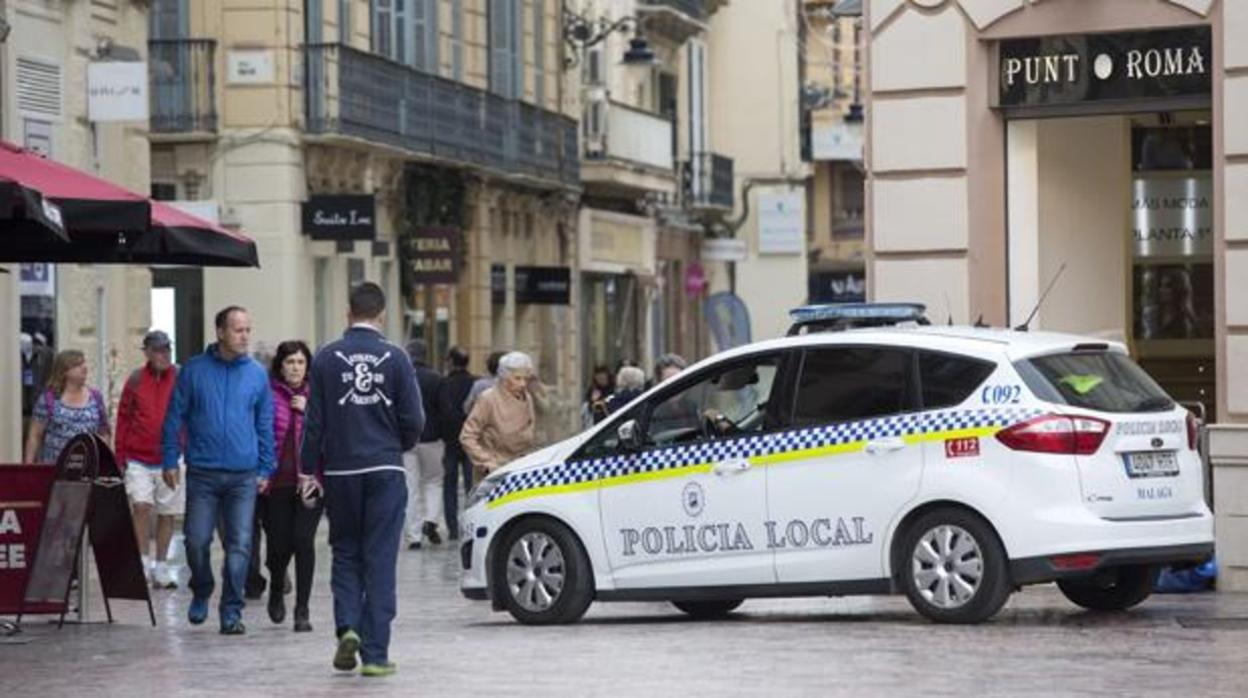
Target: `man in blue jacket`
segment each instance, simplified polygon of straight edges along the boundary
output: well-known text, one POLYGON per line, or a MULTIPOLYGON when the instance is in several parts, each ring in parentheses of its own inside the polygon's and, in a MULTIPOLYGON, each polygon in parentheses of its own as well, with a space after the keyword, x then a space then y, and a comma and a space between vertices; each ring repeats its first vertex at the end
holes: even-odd
POLYGON ((223 518, 226 556, 219 607, 221 634, 240 635, 246 631, 241 619, 243 592, 249 564, 256 495, 275 470, 273 419, 274 410, 267 372, 247 353, 252 324, 246 310, 235 305, 221 310, 214 318, 218 341, 187 362, 179 374, 162 429, 163 477, 170 487, 177 487, 179 462, 184 442, 187 481, 184 535, 193 598, 187 615, 191 624, 202 624, 208 615, 208 602, 215 586, 209 551, 219 512, 223 518))
POLYGON ((331 582, 338 647, 332 664, 340 671, 355 669, 359 652, 364 676, 392 675, 397 667, 388 659, 390 626, 396 612, 396 564, 408 497, 402 455, 418 442, 424 422, 421 396, 412 365, 403 349, 387 341, 380 330, 384 323, 385 297, 380 287, 367 281, 352 289, 349 300, 349 326, 342 339, 322 347, 314 359, 309 373, 310 396, 305 417, 300 466, 300 489, 306 499, 316 493, 318 468, 323 472, 332 553, 331 582))

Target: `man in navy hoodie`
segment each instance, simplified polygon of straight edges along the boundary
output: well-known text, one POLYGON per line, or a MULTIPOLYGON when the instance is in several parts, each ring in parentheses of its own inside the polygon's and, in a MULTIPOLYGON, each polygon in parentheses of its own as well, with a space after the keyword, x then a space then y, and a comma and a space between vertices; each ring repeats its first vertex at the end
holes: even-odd
POLYGON ((219 610, 221 634, 240 635, 246 631, 241 619, 244 587, 249 565, 256 495, 275 470, 273 420, 274 410, 267 372, 247 353, 252 325, 247 310, 231 305, 215 315, 217 341, 187 363, 179 373, 162 429, 162 477, 171 488, 178 487, 178 462, 184 443, 187 481, 184 532, 187 559, 191 572, 190 587, 194 595, 187 615, 191 624, 204 623, 215 584, 211 566, 210 548, 219 513, 223 517, 225 557, 219 610))
POLYGON ((379 285, 365 281, 352 289, 349 300, 349 327, 342 338, 319 349, 309 372, 310 394, 305 417, 300 466, 300 491, 306 499, 317 491, 316 470, 323 469, 332 554, 331 581, 338 646, 332 663, 337 670, 350 671, 356 667, 358 651, 364 676, 392 675, 397 668, 388 658, 390 626, 396 612, 396 565, 408 497, 402 455, 418 442, 424 422, 421 396, 412 365, 403 349, 387 341, 380 330, 384 323, 385 297, 379 285))

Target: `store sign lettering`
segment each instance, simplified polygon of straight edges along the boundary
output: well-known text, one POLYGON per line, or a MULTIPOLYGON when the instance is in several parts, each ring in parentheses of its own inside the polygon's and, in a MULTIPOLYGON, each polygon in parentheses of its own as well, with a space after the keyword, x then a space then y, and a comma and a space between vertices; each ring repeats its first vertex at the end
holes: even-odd
POLYGON ((764 540, 756 541, 752 539, 745 525, 739 522, 654 526, 619 529, 623 556, 632 557, 639 554, 654 555, 675 555, 743 551, 755 550, 759 542, 767 549, 779 549, 817 547, 823 548, 842 547, 872 544, 875 534, 865 530, 865 517, 827 517, 810 520, 794 519, 783 523, 772 520, 764 521, 764 540))
POLYGON ((16 510, 12 509, 0 510, 0 569, 25 569, 27 565, 27 551, 25 542, 7 542, 2 539, 11 536, 21 539, 22 534, 22 527, 16 510))

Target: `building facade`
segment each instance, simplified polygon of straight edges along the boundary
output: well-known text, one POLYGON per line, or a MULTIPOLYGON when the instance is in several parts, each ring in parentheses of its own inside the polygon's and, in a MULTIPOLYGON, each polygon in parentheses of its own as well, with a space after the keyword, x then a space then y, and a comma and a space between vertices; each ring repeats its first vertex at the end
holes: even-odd
POLYGON ((185 332, 189 348, 203 344, 216 309, 236 302, 253 310, 255 342, 262 348, 293 337, 320 344, 342 332, 348 288, 364 279, 380 283, 392 299, 386 333, 396 341, 423 336, 438 362, 452 343, 468 348, 479 372, 490 350, 520 349, 533 355, 542 381, 553 387, 548 430, 573 421, 578 368, 572 292, 579 160, 575 115, 563 83, 560 3, 553 0, 315 0, 267 5, 231 0, 210 3, 158 0, 151 5, 153 189, 157 196, 185 201, 252 235, 259 247, 261 270, 175 270, 157 273, 156 286, 174 290, 179 342, 185 332))
POLYGON ((863 215, 864 193, 863 160, 863 112, 862 27, 861 16, 841 16, 833 10, 839 3, 831 0, 805 0, 802 5, 801 101, 803 158, 812 164, 808 191, 809 303, 862 302, 865 298, 865 259, 863 215))
MULTIPOLYGON (((0 17, 9 29, 0 42, 0 133, 5 140, 139 192, 148 190, 149 173, 146 124, 139 121, 91 121, 87 107, 88 65, 95 62, 142 61, 146 53, 147 17, 145 6, 130 2, 87 3, 10 0, 0 3, 0 17)), ((149 302, 150 275, 145 267, 23 264, 5 266, 0 278, 0 382, 0 462, 18 462, 25 434, 21 432, 32 403, 35 376, 29 369, 31 352, 79 349, 87 356, 91 384, 100 388, 112 405, 119 397, 125 375, 141 361, 140 341, 150 322, 149 302)))

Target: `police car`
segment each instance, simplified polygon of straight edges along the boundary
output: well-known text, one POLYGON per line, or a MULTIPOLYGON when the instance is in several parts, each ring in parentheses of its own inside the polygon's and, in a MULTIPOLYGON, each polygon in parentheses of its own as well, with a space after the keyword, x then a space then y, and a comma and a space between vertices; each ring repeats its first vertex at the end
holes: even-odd
POLYGON ((1119 610, 1138 604, 1150 594, 1159 565, 1206 559, 1213 552, 1213 523, 1204 499, 1195 421, 1114 343, 1068 335, 989 329, 929 326, 815 333, 761 342, 719 354, 658 385, 593 429, 512 463, 484 479, 471 495, 462 530, 462 593, 532 624, 575 622, 593 600, 667 600, 692 617, 719 617, 753 597, 904 593, 917 611, 935 622, 972 623, 987 620, 1022 585, 1054 581, 1071 601, 1088 609, 1119 610))

